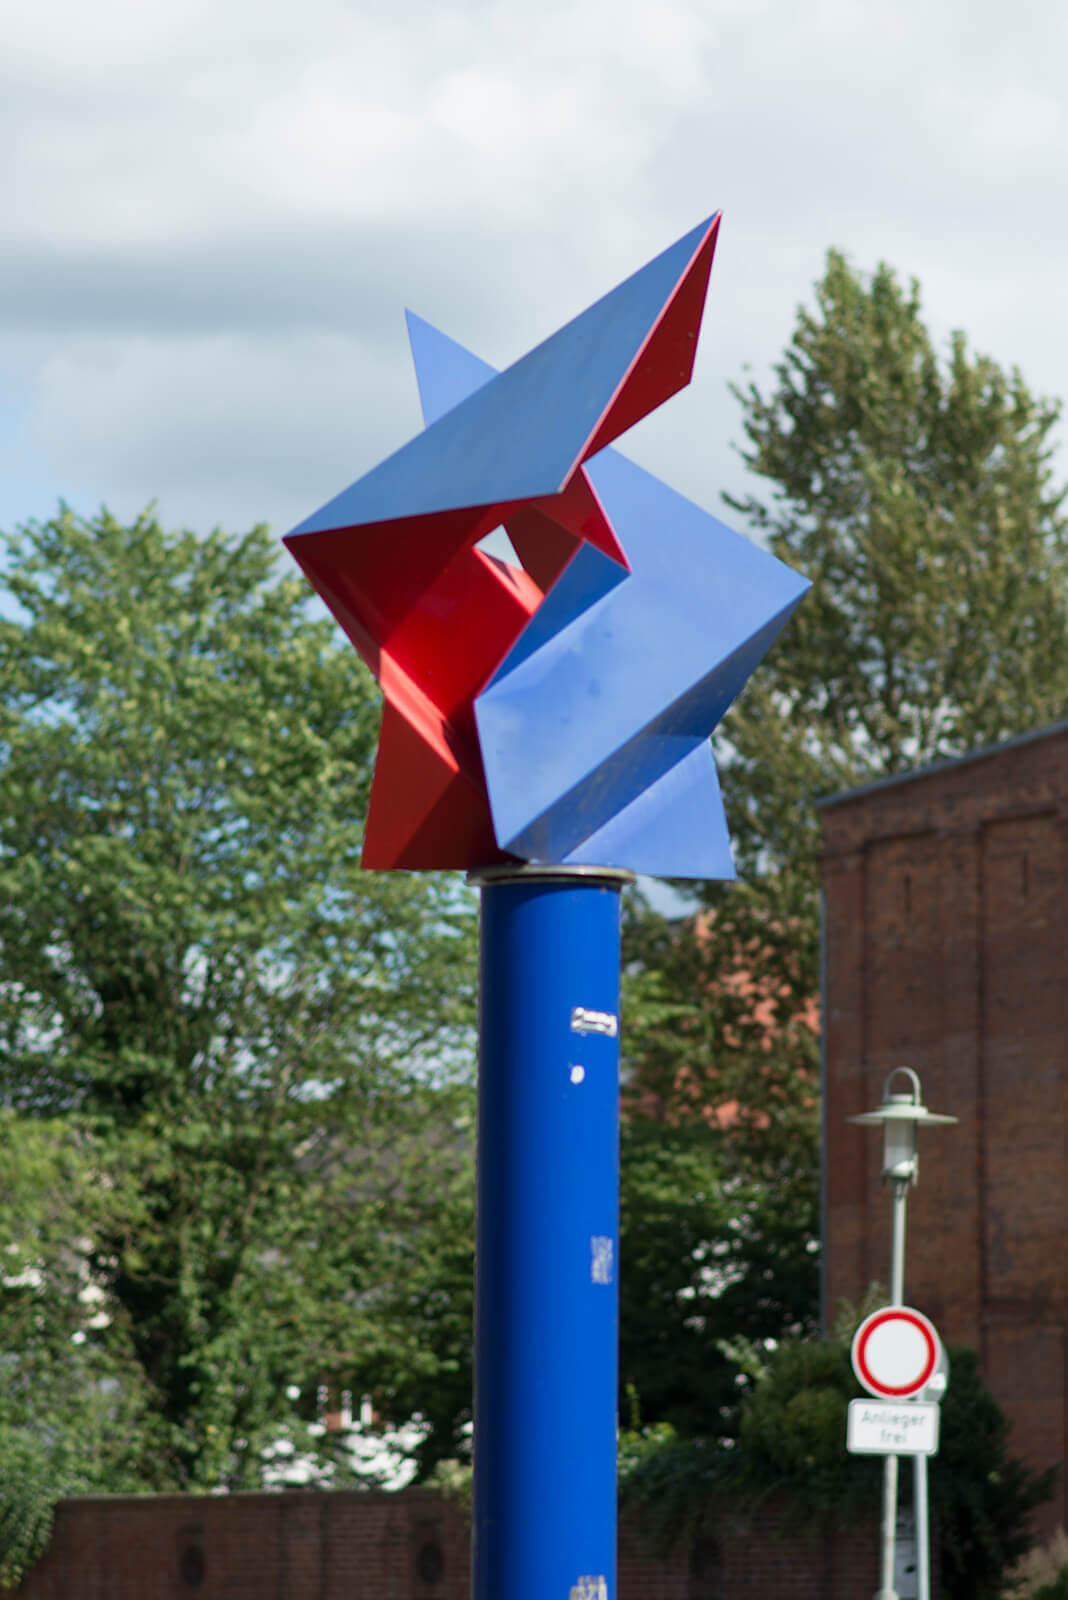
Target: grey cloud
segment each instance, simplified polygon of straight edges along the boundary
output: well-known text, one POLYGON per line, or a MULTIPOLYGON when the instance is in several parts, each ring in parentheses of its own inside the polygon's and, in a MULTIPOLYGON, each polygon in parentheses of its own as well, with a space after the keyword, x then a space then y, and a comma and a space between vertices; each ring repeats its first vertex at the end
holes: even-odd
POLYGON ((183 32, 185 55, 174 56, 164 28, 147 78, 128 50, 116 81, 102 52, 82 73, 74 54, 38 39, 35 72, 0 105, 14 209, 0 253, 0 382, 13 390, 16 448, 92 494, 132 508, 155 493, 180 521, 294 521, 407 437, 419 423, 401 316, 407 304, 497 364, 506 364, 714 208, 726 211, 694 387, 626 442, 635 457, 714 510, 722 483, 738 489, 743 472, 728 446, 739 424, 725 385, 748 361, 763 379, 833 243, 867 269, 881 257, 922 282, 928 316, 943 338, 952 326, 1049 393, 1065 387, 1068 341, 1058 316, 1068 190, 1068 136, 1059 80, 1068 25, 1055 7, 1021 4, 1010 18, 991 0, 949 0, 937 9, 909 0, 875 13, 844 0, 801 10, 787 0, 664 0, 644 46, 636 17, 600 2, 573 7, 580 50, 545 42, 564 14, 553 8, 541 29, 516 3, 377 9, 383 60, 345 53, 349 15, 311 0, 298 26, 283 1, 264 0, 262 34, 239 59, 219 8, 183 32), (360 133, 375 135, 377 111, 402 123, 383 132, 381 155, 358 167, 360 133), (490 109, 481 125, 462 95, 472 61, 490 109), (196 61, 219 69, 206 91, 188 64, 196 61), (325 120, 296 126, 286 120, 309 108, 325 120), (586 47, 603 34, 604 55, 593 62, 586 47), (307 97, 290 86, 312 69, 307 97))
POLYGON ((486 277, 514 278, 515 245, 487 230, 475 242, 452 230, 432 231, 414 221, 408 228, 283 227, 166 249, 124 245, 91 249, 48 242, 15 241, 0 254, 0 327, 49 334, 164 336, 233 332, 360 331, 366 338, 378 338, 383 306, 402 316, 405 296, 436 305, 455 320, 499 324, 508 316, 507 295, 501 295, 496 309, 484 290, 486 277))

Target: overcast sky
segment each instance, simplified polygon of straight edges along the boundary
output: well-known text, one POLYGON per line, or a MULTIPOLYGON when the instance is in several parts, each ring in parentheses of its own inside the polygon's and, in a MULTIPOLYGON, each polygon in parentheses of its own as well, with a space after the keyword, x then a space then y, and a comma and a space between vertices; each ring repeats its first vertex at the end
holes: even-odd
POLYGON ((4 7, 0 27, 0 155, 5 203, 0 265, 0 526, 50 515, 60 494, 85 511, 104 501, 124 517, 155 497, 169 523, 239 527, 266 519, 280 534, 411 435, 420 423, 402 316, 406 304, 499 366, 512 360, 718 207, 725 213, 694 384, 622 446, 710 509, 745 476, 731 448, 741 429, 727 385, 748 364, 762 377, 781 349, 832 244, 867 270, 882 258, 921 281, 928 318, 942 340, 953 326, 1047 395, 1068 392, 1068 9, 1061 0, 866 0, 570 0, 92 0, 40 0, 4 7))

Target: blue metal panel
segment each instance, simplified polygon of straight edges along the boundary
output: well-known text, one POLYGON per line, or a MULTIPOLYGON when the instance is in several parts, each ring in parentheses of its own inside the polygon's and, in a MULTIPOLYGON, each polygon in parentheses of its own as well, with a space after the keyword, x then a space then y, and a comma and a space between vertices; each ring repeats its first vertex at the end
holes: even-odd
MULTIPOLYGON (((564 626, 526 660, 522 638, 474 704, 498 842, 522 855, 568 851, 668 770, 673 750, 677 758, 689 752, 679 737, 707 738, 808 587, 807 580, 614 451, 606 449, 585 468, 628 557, 632 575, 564 626)), ((628 857, 626 865, 646 870, 628 857)))
POLYGON ((483 878, 476 1367, 474 1600, 567 1600, 576 1593, 616 1600, 615 1478, 618 1311, 618 1039, 601 1030, 619 1011, 619 885, 623 874, 568 875, 566 867, 549 877, 528 868, 498 882, 483 878))
POLYGON ((628 577, 627 570, 591 545, 583 544, 578 549, 529 622, 503 664, 489 680, 495 684, 501 676, 536 654, 628 577))
MULTIPOLYGON (((632 578, 590 545, 582 545, 475 704, 497 834, 501 846, 531 861, 616 862, 652 875, 729 878, 734 876, 718 780, 706 741, 808 587, 806 580, 609 448, 593 458, 585 469, 629 555, 632 578)), ((423 407, 429 419, 485 383, 492 368, 420 319, 408 318, 423 407)))
POLYGON ((563 858, 568 862, 596 864, 606 861, 627 861, 633 870, 660 877, 685 877, 729 881, 736 877, 715 760, 709 740, 703 739, 679 759, 672 758, 665 774, 563 858))
POLYGON ((290 538, 328 529, 539 497, 562 489, 648 337, 685 268, 709 232, 710 218, 510 367, 441 416, 424 431, 292 530, 290 538))
POLYGON ((499 373, 498 369, 487 363, 408 309, 405 314, 412 357, 415 370, 424 422, 428 427, 499 373))
POLYGON ((703 869, 719 854, 716 843, 725 837, 726 825, 718 783, 701 785, 710 814, 703 818, 697 795, 691 793, 673 815, 673 838, 654 847, 648 830, 644 831, 645 845, 638 854, 638 838, 612 828, 612 818, 647 794, 666 799, 682 792, 665 782, 678 761, 696 762, 697 752, 708 743, 708 730, 716 726, 793 609, 792 605, 679 699, 547 809, 511 837, 503 834, 498 813, 494 818, 502 848, 530 861, 587 860, 625 863, 630 870, 658 875, 651 862, 668 850, 676 862, 692 856, 692 869, 672 871, 672 876, 713 877, 703 869), (599 858, 578 851, 595 833, 603 847, 599 858), (629 846, 625 854, 607 853, 610 840, 621 845, 626 838, 629 846))

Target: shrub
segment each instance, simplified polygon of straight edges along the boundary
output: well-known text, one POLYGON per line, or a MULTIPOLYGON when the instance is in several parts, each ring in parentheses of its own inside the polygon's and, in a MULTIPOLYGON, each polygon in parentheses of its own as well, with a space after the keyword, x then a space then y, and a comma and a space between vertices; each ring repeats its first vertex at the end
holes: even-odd
POLYGON ((1068 1536, 1061 1526, 1046 1545, 1033 1549, 1014 1566, 1010 1581, 1004 1591, 1005 1600, 1068 1600, 1068 1536))
POLYGON ((56 1502, 76 1485, 76 1479, 68 1464, 61 1459, 63 1452, 50 1447, 45 1437, 28 1429, 0 1426, 0 1586, 16 1588, 47 1546, 52 1531, 56 1502))
MULTIPOLYGON (((623 1506, 658 1548, 692 1537, 708 1523, 717 1497, 727 1493, 744 1503, 776 1493, 809 1525, 848 1524, 860 1512, 878 1507, 883 1466, 879 1457, 849 1456, 845 1447, 848 1403, 861 1392, 851 1369, 848 1337, 844 1331, 828 1340, 794 1340, 782 1342, 743 1403, 737 1440, 681 1438, 669 1432, 632 1438, 622 1454, 621 1482, 623 1506)), ((1055 1471, 1036 1472, 1008 1454, 1008 1421, 982 1382, 974 1351, 953 1347, 949 1388, 942 1406, 941 1448, 931 1467, 931 1504, 938 1536, 944 1600, 995 1600, 1010 1569, 1031 1545, 1030 1513, 1052 1495, 1055 1471)))

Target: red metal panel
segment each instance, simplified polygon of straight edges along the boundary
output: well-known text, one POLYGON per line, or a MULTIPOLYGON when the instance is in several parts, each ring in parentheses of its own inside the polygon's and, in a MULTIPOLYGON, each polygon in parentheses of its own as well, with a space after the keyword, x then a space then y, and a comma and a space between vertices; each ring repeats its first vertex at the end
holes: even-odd
POLYGON ((690 383, 720 220, 718 215, 712 220, 709 231, 649 334, 644 346, 622 383, 597 431, 586 448, 585 460, 601 450, 690 383))
POLYGON ((378 754, 362 857, 364 868, 429 869, 466 868, 476 863, 504 862, 511 859, 496 846, 485 788, 475 750, 476 771, 466 770, 468 758, 463 761, 443 722, 425 716, 417 726, 388 699, 384 705, 378 754))

